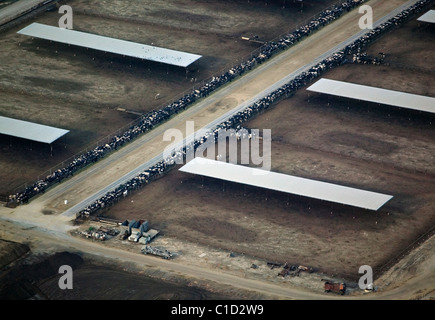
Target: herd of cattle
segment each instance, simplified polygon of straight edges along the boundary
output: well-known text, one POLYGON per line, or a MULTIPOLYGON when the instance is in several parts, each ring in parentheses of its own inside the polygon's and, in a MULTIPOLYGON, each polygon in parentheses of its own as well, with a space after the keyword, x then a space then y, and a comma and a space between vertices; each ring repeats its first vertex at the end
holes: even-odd
MULTIPOLYGON (((219 87, 239 76, 256 65, 265 61, 279 51, 287 48, 321 27, 340 17, 343 13, 361 4, 367 0, 347 0, 342 3, 324 11, 307 24, 284 36, 278 42, 271 42, 265 45, 259 54, 222 74, 213 78, 204 85, 161 109, 150 112, 142 117, 138 123, 132 126, 122 134, 113 137, 109 143, 99 146, 79 156, 66 167, 56 170, 44 179, 9 197, 9 202, 15 204, 27 203, 29 199, 44 191, 50 186, 71 176, 80 169, 99 160, 111 151, 120 147, 141 134, 148 131, 177 113, 181 111, 200 98, 206 96, 219 87)), ((281 87, 236 114, 216 127, 214 131, 194 141, 193 145, 189 145, 176 152, 170 157, 159 162, 94 202, 77 214, 81 216, 88 216, 103 208, 111 205, 127 195, 129 191, 139 188, 150 181, 162 175, 173 166, 177 159, 185 156, 189 148, 194 148, 194 150, 212 136, 217 137, 219 131, 232 128, 238 130, 242 129, 242 124, 257 114, 269 108, 269 106, 281 99, 292 95, 297 91, 328 70, 346 62, 346 55, 354 54, 377 38, 380 34, 401 24, 422 10, 431 0, 421 0, 378 27, 370 31, 339 52, 332 55, 281 87)))

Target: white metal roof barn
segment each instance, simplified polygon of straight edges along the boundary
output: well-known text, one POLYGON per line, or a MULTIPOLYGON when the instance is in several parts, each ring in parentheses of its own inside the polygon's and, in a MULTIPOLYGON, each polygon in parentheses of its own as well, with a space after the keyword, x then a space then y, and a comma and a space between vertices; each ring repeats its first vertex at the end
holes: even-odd
POLYGON ((393 196, 324 182, 258 169, 199 157, 198 156, 179 169, 180 171, 243 184, 303 196, 342 204, 376 211, 392 198, 393 196))
POLYGON ((426 112, 435 113, 435 98, 407 93, 398 91, 389 90, 362 85, 339 81, 322 78, 307 89, 309 91, 320 93, 333 95, 348 98, 394 106, 422 111, 426 112))
POLYGON ((187 67, 194 62, 203 56, 194 54, 142 44, 98 35, 84 32, 67 29, 37 23, 33 23, 17 32, 20 34, 43 39, 97 50, 152 61, 182 67, 187 67))
POLYGON ((430 10, 416 20, 423 22, 431 23, 435 23, 435 10, 430 10))
POLYGON ((30 122, 6 117, 0 116, 0 134, 3 134, 16 137, 30 140, 50 144, 52 143, 69 132, 69 130, 62 129, 30 122))

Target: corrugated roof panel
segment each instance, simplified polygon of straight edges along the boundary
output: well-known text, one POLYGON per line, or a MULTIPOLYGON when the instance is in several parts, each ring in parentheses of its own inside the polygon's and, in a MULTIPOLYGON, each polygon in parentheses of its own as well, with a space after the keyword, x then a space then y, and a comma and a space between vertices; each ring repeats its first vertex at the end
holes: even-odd
POLYGON ((399 107, 434 113, 435 113, 435 98, 396 91, 362 85, 339 81, 322 78, 307 89, 309 91, 355 99, 372 102, 399 107))
POLYGON ((206 158, 196 157, 178 170, 180 171, 214 178, 253 186, 298 195, 358 207, 371 210, 377 210, 390 200, 394 196, 349 187, 278 173, 268 171, 219 161, 211 160, 206 158))
POLYGON ((423 22, 431 23, 435 23, 435 10, 430 10, 416 20, 423 22))
POLYGON ((138 58, 177 66, 187 67, 202 56, 194 54, 142 44, 98 35, 84 32, 67 29, 37 23, 33 23, 17 32, 17 33, 29 36, 87 48, 138 58))
POLYGON ((62 129, 30 122, 6 117, 0 116, 0 134, 3 134, 21 138, 35 141, 50 144, 61 137, 69 132, 69 130, 62 129))

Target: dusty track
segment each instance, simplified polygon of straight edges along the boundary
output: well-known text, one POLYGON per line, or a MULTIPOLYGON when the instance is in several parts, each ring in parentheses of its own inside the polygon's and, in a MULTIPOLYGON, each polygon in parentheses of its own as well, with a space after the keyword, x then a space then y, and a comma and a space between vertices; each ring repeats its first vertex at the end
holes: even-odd
MULTIPOLYGON (((435 255, 423 261, 422 265, 417 267, 416 276, 408 276, 405 280, 404 285, 368 295, 346 296, 326 295, 314 293, 300 288, 293 288, 248 278, 239 275, 207 269, 193 265, 182 264, 175 261, 166 260, 156 257, 144 255, 109 247, 79 238, 69 236, 65 231, 70 228, 58 221, 47 229, 31 218, 29 223, 24 223, 20 221, 5 221, 2 216, 1 222, 3 231, 2 238, 15 240, 25 234, 22 240, 28 243, 34 252, 58 252, 62 251, 77 252, 82 252, 88 255, 95 256, 115 262, 122 266, 126 262, 136 265, 140 269, 145 270, 151 268, 157 268, 165 271, 174 276, 186 277, 192 281, 196 279, 213 282, 226 286, 230 286, 250 292, 259 292, 267 299, 294 299, 298 300, 343 299, 349 300, 358 299, 393 299, 397 300, 418 298, 418 293, 424 293, 430 290, 435 277, 433 270, 435 255)), ((420 250, 430 251, 435 240, 432 236, 422 247, 415 250, 405 259, 393 267, 401 266, 419 258, 418 254, 420 250)), ((380 278, 379 281, 388 281, 388 276, 385 280, 380 278)))

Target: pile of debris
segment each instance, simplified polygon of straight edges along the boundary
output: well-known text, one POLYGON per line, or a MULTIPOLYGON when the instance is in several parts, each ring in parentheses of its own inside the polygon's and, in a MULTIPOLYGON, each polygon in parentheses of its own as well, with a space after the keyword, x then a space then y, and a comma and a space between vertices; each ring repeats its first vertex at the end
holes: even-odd
POLYGON ((91 226, 88 230, 84 231, 81 232, 81 236, 82 235, 89 239, 90 238, 102 241, 106 240, 107 236, 106 233, 99 230, 94 230, 93 226, 92 228, 91 226))
POLYGON ((102 232, 109 236, 113 237, 119 234, 121 232, 118 230, 113 228, 109 229, 102 226, 97 230, 100 232, 102 232))
POLYGON ((271 262, 267 262, 267 265, 272 269, 274 269, 276 267, 281 267, 282 265, 281 263, 271 262))
POLYGON ((97 230, 93 227, 92 226, 87 229, 88 230, 82 231, 79 233, 84 236, 89 239, 89 238, 98 240, 103 241, 107 240, 111 237, 116 236, 119 232, 119 230, 115 229, 110 229, 100 226, 97 230))
POLYGON ((267 264, 273 269, 276 267, 281 267, 282 265, 282 269, 278 274, 278 276, 285 277, 289 275, 292 276, 299 276, 299 275, 301 271, 309 273, 315 272, 313 268, 300 265, 290 265, 286 262, 284 265, 277 263, 268 262, 267 264))
POLYGON ((142 253, 145 254, 152 254, 154 255, 163 257, 165 259, 171 259, 173 258, 173 254, 169 251, 165 249, 161 249, 156 247, 147 246, 143 246, 141 250, 142 253))

